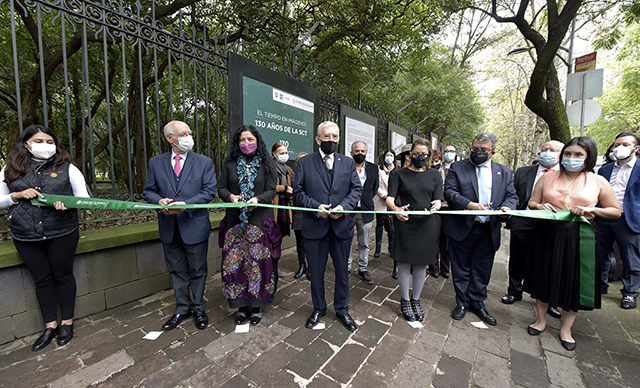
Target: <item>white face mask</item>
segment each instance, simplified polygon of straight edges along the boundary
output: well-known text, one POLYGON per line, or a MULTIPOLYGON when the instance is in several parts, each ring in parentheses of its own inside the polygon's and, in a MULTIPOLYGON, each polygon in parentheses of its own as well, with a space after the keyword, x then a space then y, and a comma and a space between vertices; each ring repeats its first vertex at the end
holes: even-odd
POLYGON ((279 162, 284 164, 285 163, 289 160, 289 155, 287 154, 279 154, 281 155, 277 155, 277 159, 279 162))
POLYGON ((194 141, 192 135, 187 135, 189 136, 177 137, 178 141, 177 148, 182 151, 185 152, 191 151, 194 145, 194 141))
POLYGON ((613 155, 615 156, 616 160, 623 160, 627 158, 632 155, 632 151, 633 150, 628 147, 624 146, 617 146, 613 151, 613 155))
POLYGON ((36 158, 45 160, 50 158, 56 154, 56 144, 40 143, 29 143, 30 147, 30 151, 36 158))

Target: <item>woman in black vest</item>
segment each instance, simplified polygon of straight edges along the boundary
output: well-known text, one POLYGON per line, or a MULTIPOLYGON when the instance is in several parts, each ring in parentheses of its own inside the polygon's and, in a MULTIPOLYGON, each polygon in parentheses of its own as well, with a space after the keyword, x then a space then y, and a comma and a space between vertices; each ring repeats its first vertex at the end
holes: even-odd
POLYGON ((54 207, 39 207, 31 205, 31 199, 41 196, 40 193, 89 197, 83 175, 72 163, 70 155, 59 147, 59 141, 55 134, 45 126, 32 125, 24 130, 15 147, 7 156, 5 166, 0 172, 0 208, 9 208, 10 231, 17 251, 34 278, 37 298, 45 322, 45 330, 32 346, 32 351, 39 351, 48 345, 56 335, 58 345, 66 345, 73 337, 73 320, 76 292, 76 282, 73 272, 73 261, 79 238, 77 210, 68 209, 60 202, 56 202, 54 207), (57 300, 60 300, 61 316, 61 325, 57 321, 57 300))

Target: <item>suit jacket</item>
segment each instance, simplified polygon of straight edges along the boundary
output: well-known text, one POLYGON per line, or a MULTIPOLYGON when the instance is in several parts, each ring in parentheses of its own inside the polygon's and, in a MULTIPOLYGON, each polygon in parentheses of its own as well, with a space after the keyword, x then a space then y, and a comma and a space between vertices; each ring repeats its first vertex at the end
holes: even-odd
MULTIPOLYGON (((299 159, 294 182, 294 196, 298 204, 303 207, 316 209, 322 204, 329 204, 333 207, 340 205, 346 210, 354 210, 362 194, 362 187, 355 166, 355 162, 350 158, 338 153, 334 153, 333 177, 331 177, 318 151, 303 158, 299 159)), ((335 221, 330 217, 323 219, 313 212, 303 212, 303 237, 309 239, 320 239, 324 237, 331 227, 339 239, 353 239, 354 227, 354 214, 346 214, 335 221)))
MULTIPOLYGON (((478 202, 478 181, 475 166, 468 158, 452 164, 447 175, 445 183, 445 197, 451 209, 462 210, 471 202, 478 202)), ((491 203, 493 208, 507 207, 514 210, 518 204, 518 200, 513 183, 513 171, 505 166, 491 161, 492 179, 491 203)), ((459 216, 444 216, 444 233, 455 241, 462 241, 469 235, 474 223, 474 216, 459 216)), ((494 248, 497 252, 500 245, 500 231, 501 225, 500 218, 492 215, 490 222, 494 248)))
MULTIPOLYGON (((171 151, 151 158, 149 163, 145 188, 142 193, 144 199, 150 203, 157 204, 163 198, 171 198, 175 201, 183 201, 188 204, 209 203, 216 196, 216 179, 211 158, 193 152, 189 152, 181 172, 179 181, 176 178, 171 163, 171 151)), ((158 212, 159 232, 161 241, 167 243, 173 241, 174 235, 174 225, 176 218, 181 237, 185 244, 196 244, 208 239, 211 228, 208 211, 207 209, 190 209, 176 215, 168 215, 158 212)))
MULTIPOLYGON (((640 159, 637 159, 630 176, 624 196, 624 206, 623 210, 627 224, 635 233, 640 233, 640 159)), ((598 174, 610 181, 613 170, 614 163, 610 163, 603 166, 598 170, 598 174)))
MULTIPOLYGON (((514 186, 518 199, 518 203, 517 210, 526 210, 531 196, 539 166, 537 165, 520 167, 516 172, 514 178, 514 186)), ((533 229, 535 225, 535 219, 533 219, 522 217, 517 217, 511 216, 506 223, 506 228, 517 231, 520 230, 524 231, 533 229)))
MULTIPOLYGON (((376 165, 369 162, 365 162, 366 180, 362 190, 362 195, 360 201, 360 206, 362 210, 370 211, 374 210, 374 197, 377 193, 379 185, 379 173, 378 168, 376 165)), ((374 214, 363 214, 363 219, 365 223, 373 222, 374 214)))

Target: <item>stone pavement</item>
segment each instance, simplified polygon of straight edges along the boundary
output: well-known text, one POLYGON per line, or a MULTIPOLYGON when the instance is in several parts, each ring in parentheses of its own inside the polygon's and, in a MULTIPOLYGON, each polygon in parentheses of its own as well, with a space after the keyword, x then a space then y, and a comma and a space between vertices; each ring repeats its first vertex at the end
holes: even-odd
MULTIPOLYGON (((64 348, 53 344, 43 352, 31 353, 30 346, 35 336, 16 341, 0 348, 0 386, 6 387, 123 387, 313 387, 473 387, 637 387, 640 380, 640 310, 625 311, 619 308, 619 295, 609 294, 603 299, 603 310, 579 313, 574 332, 578 345, 575 353, 565 351, 557 340, 559 323, 551 318, 548 330, 538 337, 529 337, 525 327, 534 320, 533 300, 526 300, 507 307, 498 301, 506 288, 506 243, 495 261, 487 308, 499 321, 496 327, 477 329, 470 324, 478 318, 470 314, 462 321, 453 321, 449 314, 454 305, 454 291, 450 280, 428 278, 423 293, 423 306, 427 312, 423 330, 412 329, 399 315, 399 292, 395 281, 390 278, 391 262, 387 254, 371 260, 370 270, 374 285, 366 285, 351 275, 351 313, 361 327, 356 333, 350 333, 339 324, 331 310, 323 320, 327 327, 324 331, 308 330, 302 326, 312 310, 308 281, 294 281, 291 274, 297 267, 294 249, 286 250, 281 263, 281 271, 289 274, 282 279, 273 305, 266 311, 262 322, 247 334, 234 334, 234 316, 221 294, 220 275, 210 277, 206 294, 210 328, 198 331, 190 318, 177 329, 163 334, 155 342, 141 339, 147 332, 158 330, 174 310, 173 293, 168 291, 76 321, 76 338, 64 348)), ((327 270, 327 290, 332 290, 333 270, 327 270)))

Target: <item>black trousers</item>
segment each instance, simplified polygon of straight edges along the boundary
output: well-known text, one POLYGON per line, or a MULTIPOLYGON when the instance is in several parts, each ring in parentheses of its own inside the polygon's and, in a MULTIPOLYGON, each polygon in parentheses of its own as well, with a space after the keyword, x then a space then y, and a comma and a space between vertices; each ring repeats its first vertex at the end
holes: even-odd
POLYGON ((528 257, 530 253, 533 233, 537 224, 536 220, 532 219, 517 217, 511 219, 510 238, 510 245, 508 269, 509 275, 509 281, 507 294, 513 296, 522 296, 523 292, 523 281, 526 273, 528 257))
POLYGON ((435 215, 436 219, 436 242, 437 248, 436 259, 436 263, 432 265, 429 265, 429 271, 437 273, 449 274, 451 265, 449 245, 449 239, 443 231, 442 224, 442 216, 438 215, 435 215))
POLYGON ((294 230, 296 241, 296 247, 299 265, 307 264, 306 263, 306 255, 303 237, 302 234, 302 230, 294 230))
POLYGON ((338 239, 331 227, 326 236, 320 239, 314 240, 305 238, 304 242, 308 260, 311 284, 312 298, 314 311, 322 312, 326 312, 327 306, 325 295, 324 278, 329 252, 331 255, 335 271, 334 307, 337 314, 345 314, 348 312, 349 300, 349 281, 347 265, 352 239, 338 239))
POLYGON ((61 316, 62 320, 72 319, 74 315, 76 292, 76 280, 73 273, 73 265, 75 253, 79 239, 79 232, 76 228, 74 232, 64 236, 36 242, 13 240, 17 251, 34 278, 37 298, 45 323, 57 321, 57 301, 60 300, 61 316))
POLYGON ((475 222, 468 236, 463 241, 453 241, 450 247, 451 257, 451 266, 457 304, 465 307, 480 308, 484 307, 484 301, 487 297, 487 287, 490 279, 495 253, 491 231, 491 227, 489 222, 483 224, 475 222))
POLYGON ((383 237, 383 230, 386 230, 388 238, 389 247, 389 251, 393 259, 394 253, 394 234, 395 234, 393 216, 388 214, 376 214, 376 225, 375 229, 376 245, 376 251, 380 249, 382 243, 383 237))
POLYGON ((194 310, 204 311, 205 307, 204 295, 207 273, 207 269, 208 239, 202 242, 195 244, 186 244, 182 241, 176 219, 174 234, 174 240, 169 243, 163 243, 163 247, 166 265, 168 270, 176 301, 176 314, 186 314, 189 310, 196 311, 194 310), (193 302, 190 295, 190 294, 193 294, 193 302))
POLYGON ((598 252, 601 256, 600 260, 603 264, 601 279, 600 283, 602 288, 607 289, 609 285, 608 282, 608 275, 611 264, 609 257, 614 251, 614 241, 618 246, 623 267, 621 278, 623 285, 621 292, 622 296, 629 296, 637 298, 639 294, 640 282, 640 234, 633 231, 628 225, 624 214, 618 219, 597 219, 596 226, 596 241, 599 246, 598 252))

